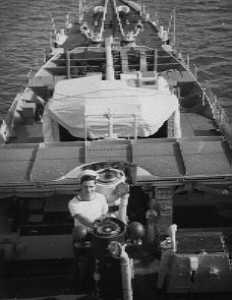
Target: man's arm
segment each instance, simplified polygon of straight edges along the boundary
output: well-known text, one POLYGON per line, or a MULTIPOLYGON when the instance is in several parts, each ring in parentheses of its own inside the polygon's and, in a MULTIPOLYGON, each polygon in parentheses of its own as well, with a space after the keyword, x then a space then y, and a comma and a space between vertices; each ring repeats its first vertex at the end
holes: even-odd
POLYGON ((70 213, 74 220, 74 223, 77 224, 83 225, 88 227, 92 227, 94 225, 88 220, 89 219, 79 214, 76 206, 73 201, 74 201, 75 198, 74 198, 69 202, 68 206, 70 213))
POLYGON ((93 228, 93 223, 88 220, 89 219, 78 214, 74 215, 73 217, 77 222, 78 224, 86 226, 90 228, 93 228))

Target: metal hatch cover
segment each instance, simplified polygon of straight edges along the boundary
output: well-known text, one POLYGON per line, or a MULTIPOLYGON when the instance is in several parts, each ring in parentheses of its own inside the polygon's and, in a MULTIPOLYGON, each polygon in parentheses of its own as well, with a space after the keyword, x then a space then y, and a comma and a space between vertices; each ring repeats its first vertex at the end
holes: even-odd
POLYGON ((7 145, 0 147, 0 185, 5 183, 6 184, 12 182, 22 183, 23 182, 27 182, 30 171, 30 167, 33 162, 34 154, 36 150, 37 146, 36 144, 18 144, 16 145, 7 145))
POLYGON ((181 151, 185 165, 186 171, 186 176, 204 176, 213 177, 223 175, 227 175, 232 176, 232 171, 230 162, 231 160, 231 151, 226 151, 224 143, 221 138, 203 138, 199 139, 188 139, 179 141, 181 151))

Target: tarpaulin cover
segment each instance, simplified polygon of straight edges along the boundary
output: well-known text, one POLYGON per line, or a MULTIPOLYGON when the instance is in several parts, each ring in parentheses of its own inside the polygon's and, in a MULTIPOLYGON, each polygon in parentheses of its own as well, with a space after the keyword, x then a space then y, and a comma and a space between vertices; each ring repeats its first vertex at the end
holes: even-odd
POLYGON ((107 81, 101 80, 100 76, 96 75, 87 77, 60 81, 56 86, 53 97, 50 101, 47 108, 47 116, 51 120, 44 125, 45 133, 44 131, 45 138, 52 129, 48 124, 58 123, 68 130, 73 136, 85 138, 85 121, 88 129, 88 136, 94 138, 104 137, 108 135, 109 127, 109 115, 112 115, 113 123, 113 131, 117 136, 122 137, 133 136, 134 132, 135 120, 134 116, 136 115, 137 131, 137 136, 148 136, 155 133, 172 114, 178 108, 178 99, 167 89, 160 90, 155 88, 141 88, 128 86, 126 82, 121 80, 107 81))

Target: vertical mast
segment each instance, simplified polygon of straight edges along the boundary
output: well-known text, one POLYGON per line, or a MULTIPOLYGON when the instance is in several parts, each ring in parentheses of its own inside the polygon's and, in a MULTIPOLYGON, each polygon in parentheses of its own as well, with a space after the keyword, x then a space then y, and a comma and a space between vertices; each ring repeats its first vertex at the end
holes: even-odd
POLYGON ((173 13, 173 45, 175 48, 176 42, 176 8, 174 8, 173 13))
POLYGON ((79 23, 82 23, 83 19, 84 4, 84 2, 83 4, 84 0, 79 0, 78 3, 78 19, 79 23))
POLYGON ((140 3, 141 9, 141 13, 144 14, 145 14, 145 7, 144 0, 141 0, 141 5, 140 3))
POLYGON ((103 15, 101 28, 100 31, 100 37, 101 39, 104 31, 104 29, 105 23, 107 11, 108 4, 109 0, 105 0, 104 9, 103 15))
POLYGON ((113 39, 112 36, 110 36, 106 38, 105 42, 106 60, 106 80, 110 80, 110 81, 114 80, 114 69, 113 62, 112 51, 111 47, 113 39))

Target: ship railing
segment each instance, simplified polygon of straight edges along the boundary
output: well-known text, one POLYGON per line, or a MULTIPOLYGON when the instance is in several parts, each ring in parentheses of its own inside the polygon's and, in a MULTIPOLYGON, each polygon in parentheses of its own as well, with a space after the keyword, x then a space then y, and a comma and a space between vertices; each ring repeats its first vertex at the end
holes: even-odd
POLYGON ((209 87, 204 86, 202 89, 203 92, 202 97, 203 105, 207 101, 211 109, 213 116, 217 123, 219 127, 219 128, 225 135, 229 140, 230 145, 232 146, 232 120, 220 102, 218 98, 209 87))
POLYGON ((111 46, 112 50, 120 50, 121 45, 120 44, 120 38, 116 37, 115 37, 114 36, 113 41, 111 46))
POLYGON ((29 74, 28 75, 28 84, 29 86, 33 86, 35 79, 36 81, 35 76, 37 72, 31 70, 29 74))
MULTIPOLYGON (((67 65, 69 66, 56 66, 55 68, 61 70, 67 68, 67 76, 70 77, 71 75, 71 70, 78 69, 91 69, 98 68, 101 66, 96 64, 94 65, 87 64, 78 66, 74 66, 70 64, 67 65)), ((161 66, 165 67, 170 66, 172 68, 176 66, 180 66, 180 64, 175 62, 170 62, 172 63, 166 62, 164 63, 156 63, 155 66, 152 64, 148 64, 148 71, 152 69, 153 70, 157 71, 158 67, 161 66)), ((139 70, 140 65, 139 63, 135 64, 128 64, 127 65, 132 72, 133 70, 133 68, 135 68, 134 70, 139 70)), ((119 67, 122 65, 119 63, 114 63, 114 67, 119 67)), ((99 59, 99 62, 103 61, 101 60, 103 59, 99 59)), ((164 71, 169 69, 167 69, 165 68, 164 71)), ((127 62, 126 59, 125 62, 127 62)))
POLYGON ((1 126, 0 127, 0 133, 4 141, 7 142, 9 138, 13 135, 14 128, 15 112, 20 101, 22 97, 22 93, 18 93, 12 103, 9 109, 8 110, 6 117, 2 122, 1 126))
POLYGON ((190 57, 187 53, 186 58, 186 63, 183 59, 184 65, 184 67, 187 67, 187 69, 192 75, 202 92, 202 104, 204 107, 207 103, 208 104, 211 110, 213 117, 215 120, 220 130, 225 136, 228 140, 231 148, 232 146, 232 118, 230 117, 218 98, 213 92, 207 85, 208 84, 201 84, 198 80, 198 68, 196 64, 191 64, 190 59, 190 57))
MULTIPOLYGON (((63 61, 67 63, 63 66, 56 66, 56 70, 57 69, 63 70, 62 69, 66 68, 66 74, 69 79, 72 75, 72 70, 82 69, 88 68, 90 70, 100 66, 96 65, 89 64, 87 63, 89 60, 98 62, 102 62, 104 59, 104 57, 92 57, 89 59, 88 57, 84 58, 72 57, 72 54, 82 52, 87 48, 83 47, 66 52, 66 57, 63 58, 59 58, 59 61, 63 61), (74 63, 79 62, 85 65, 76 66, 78 65, 73 65, 73 61, 74 63)), ((142 48, 138 46, 133 48, 141 52, 146 52, 148 49, 155 52, 150 54, 146 53, 145 55, 146 59, 146 64, 149 70, 153 70, 157 71, 159 67, 169 67, 174 68, 181 65, 181 63, 176 57, 169 54, 163 56, 163 51, 156 49, 149 48, 145 47, 142 48), (170 61, 163 62, 161 61, 169 58, 173 59, 170 61), (148 62, 150 58, 150 63, 148 62), (162 54, 161 56, 160 51, 162 54)), ((124 63, 128 66, 131 71, 134 67, 138 70, 140 69, 141 57, 138 56, 138 61, 140 58, 140 63, 130 64, 130 57, 134 57, 134 53, 127 53, 125 57, 120 56, 120 40, 113 40, 113 50, 118 50, 118 53, 114 53, 113 57, 114 61, 114 67, 120 67, 124 63), (117 64, 117 60, 120 61, 117 64)), ((185 63, 185 67, 189 68, 189 63, 185 63)), ((97 48, 93 47, 93 51, 97 48)))
MULTIPOLYGON (((72 59, 71 54, 75 54, 82 53, 86 50, 99 50, 99 48, 93 47, 79 47, 65 53, 69 52, 70 56, 70 60, 79 61, 89 60, 89 58, 88 57, 84 58, 73 58, 72 59)), ((154 56, 152 53, 151 55, 147 54, 146 55, 147 59, 148 58, 155 56, 157 56, 158 59, 159 53, 163 53, 163 51, 161 50, 145 47, 142 47, 142 50, 139 46, 137 47, 133 47, 134 50, 138 50, 138 52, 145 51, 143 52, 149 51, 153 51, 155 52, 154 56)), ((112 45, 115 46, 116 49, 120 48, 120 40, 116 38, 115 38, 112 45)), ((170 58, 170 54, 166 54, 168 55, 160 55, 160 58, 170 58)), ((91 56, 91 60, 92 60, 101 59, 98 57, 91 56)), ((59 56, 59 61, 66 61, 67 58, 60 58, 59 56)), ((128 51, 128 56, 134 56, 134 54, 129 52, 129 49, 128 51)), ((58 58, 56 57, 51 59, 55 61, 58 58)), ((113 46, 113 50, 115 50, 113 46)), ((97 53, 101 53, 100 51, 97 53)), ((116 56, 115 54, 114 57, 116 56)))
MULTIPOLYGON (((191 72, 197 81, 197 70, 198 70, 196 65, 190 66, 190 57, 187 55, 186 62, 181 53, 176 52, 165 54, 162 50, 154 49, 146 47, 142 47, 142 48, 138 46, 133 48, 139 52, 145 52, 150 50, 154 52, 150 54, 146 52, 146 62, 145 67, 149 71, 158 71, 167 70, 170 65, 170 69, 174 69, 182 66, 184 70, 185 69, 191 72), (169 59, 172 61, 167 61, 169 59)), ((79 47, 67 52, 66 53, 66 57, 62 58, 59 58, 59 61, 63 61, 67 63, 63 66, 55 66, 59 70, 66 69, 66 76, 69 78, 75 76, 73 70, 83 70, 96 71, 96 68, 99 68, 98 62, 104 61, 104 57, 99 57, 84 58, 72 57, 72 54, 82 52, 88 48, 84 47, 79 47), (97 62, 93 65, 88 63, 89 60, 97 62), (72 65, 79 61, 83 65, 72 65)), ((126 56, 122 57, 120 54, 120 49, 119 40, 114 40, 114 50, 119 50, 117 54, 117 52, 113 55, 115 71, 116 73, 121 72, 121 67, 124 62, 127 65, 128 71, 136 70, 140 70, 141 59, 138 55, 138 61, 140 58, 140 62, 134 64, 130 63, 130 57, 133 57, 135 54, 128 52, 126 56)), ((96 50, 96 47, 92 47, 93 50, 96 50)))
MULTIPOLYGON (((74 66, 70 65, 70 68, 84 68, 88 67, 89 68, 95 67, 99 67, 99 65, 85 64, 86 65, 74 66)), ((167 62, 165 63, 157 63, 156 66, 169 66, 167 65, 173 66, 177 66, 181 64, 174 62, 167 62)), ((137 67, 141 64, 129 64, 127 65, 133 67, 137 67)), ((57 66, 54 68, 58 69, 62 69, 63 68, 64 70, 65 66, 57 66)), ((114 66, 120 66, 120 64, 118 64, 114 63, 114 66)), ((102 61, 102 59, 99 59, 99 61, 102 61)), ((151 65, 153 65, 152 63, 151 65)))
MULTIPOLYGON (((78 66, 68 65, 68 67, 66 66, 56 66, 55 68, 62 71, 63 69, 63 75, 70 79, 71 78, 75 78, 79 77, 84 76, 88 73, 104 73, 104 69, 103 68, 102 69, 100 63, 99 65, 95 64, 96 65, 84 64, 86 65, 78 66), (77 71, 80 70, 81 74, 75 72, 77 71)), ((175 65, 176 66, 180 65, 177 63, 158 63, 155 68, 153 64, 147 66, 146 72, 147 71, 153 71, 160 72, 159 68, 164 70, 175 69, 175 65), (167 67, 170 66, 170 68, 167 67)), ((139 63, 137 64, 129 64, 127 65, 128 69, 128 72, 139 71, 140 69, 140 65, 139 63)), ((117 75, 122 73, 121 66, 120 62, 119 64, 114 63, 114 70, 117 75)), ((32 79, 30 82, 30 86, 34 86, 32 85, 35 84, 35 82, 39 82, 40 77, 37 77, 35 81, 32 77, 32 79)), ((99 62, 101 61, 100 59, 99 62)))
POLYGON ((202 92, 202 105, 205 106, 207 102, 211 110, 213 117, 215 120, 220 130, 225 136, 227 138, 228 142, 231 148, 232 146, 232 118, 227 112, 216 95, 214 94, 210 88, 205 85, 202 85, 198 80, 198 68, 196 64, 192 64, 190 60, 190 56, 191 55, 187 54, 185 59, 183 58, 182 53, 177 51, 178 50, 174 50, 172 54, 173 54, 172 57, 178 61, 175 63, 171 62, 170 65, 180 64, 182 67, 192 74, 194 80, 195 80, 202 92))
POLYGON ((191 64, 190 61, 190 57, 191 56, 187 55, 186 60, 186 64, 184 64, 184 65, 193 76, 195 80, 202 92, 202 104, 204 107, 207 103, 208 104, 212 113, 212 115, 216 122, 220 131, 224 134, 227 139, 229 144, 231 148, 232 146, 232 118, 230 117, 218 98, 213 92, 207 85, 208 84, 201 84, 198 80, 198 68, 196 64, 191 64))
POLYGON ((84 130, 85 134, 84 137, 86 141, 88 138, 88 122, 91 121, 91 126, 93 126, 94 122, 93 118, 97 118, 96 124, 100 125, 99 124, 99 121, 100 117, 103 121, 105 119, 108 124, 108 135, 106 135, 106 138, 112 139, 117 138, 117 136, 114 132, 114 120, 120 120, 127 119, 127 120, 131 119, 133 122, 133 130, 134 134, 133 136, 134 140, 137 140, 137 131, 139 116, 138 109, 136 109, 136 111, 130 114, 116 114, 111 112, 111 110, 110 109, 108 113, 102 114, 91 114, 85 115, 84 122, 84 130))

